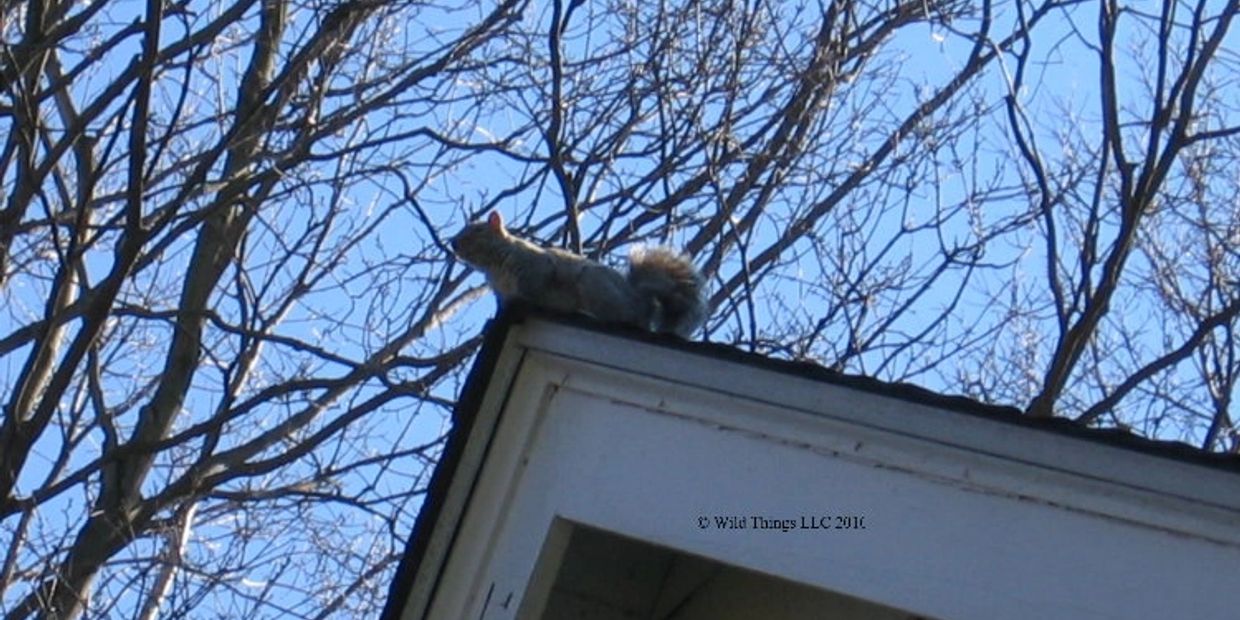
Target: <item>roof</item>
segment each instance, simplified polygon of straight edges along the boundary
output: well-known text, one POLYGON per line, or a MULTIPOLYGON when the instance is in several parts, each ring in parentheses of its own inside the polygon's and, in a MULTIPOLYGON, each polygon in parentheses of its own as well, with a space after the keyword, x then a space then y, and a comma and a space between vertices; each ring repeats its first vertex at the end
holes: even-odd
POLYGON ((426 498, 391 586, 383 618, 397 619, 413 585, 413 581, 428 545, 431 531, 437 519, 478 411, 510 333, 514 328, 533 320, 544 320, 574 328, 622 338, 813 381, 847 388, 1007 424, 1075 438, 1188 464, 1240 474, 1240 456, 1206 452, 1184 443, 1146 439, 1122 430, 1089 428, 1067 419, 1036 419, 1023 415, 1019 409, 986 404, 963 396, 944 395, 912 384, 886 382, 866 377, 845 374, 811 363, 774 359, 716 343, 692 342, 621 326, 600 324, 587 318, 553 313, 519 306, 507 309, 488 324, 482 347, 468 377, 454 413, 454 428, 431 482, 426 498))

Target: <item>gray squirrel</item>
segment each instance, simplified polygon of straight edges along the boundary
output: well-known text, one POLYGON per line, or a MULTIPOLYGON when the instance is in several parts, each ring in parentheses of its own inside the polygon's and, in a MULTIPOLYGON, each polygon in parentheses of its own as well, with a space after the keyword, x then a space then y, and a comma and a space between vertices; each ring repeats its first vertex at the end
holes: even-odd
POLYGON ((688 339, 706 320, 706 306, 703 295, 703 278, 687 257, 668 248, 654 247, 637 249, 630 254, 627 275, 571 252, 539 246, 509 233, 499 212, 492 212, 485 221, 470 223, 451 240, 452 249, 461 260, 485 274, 502 305, 516 299, 547 309, 584 314, 602 321, 628 324, 654 332, 675 334, 688 339))

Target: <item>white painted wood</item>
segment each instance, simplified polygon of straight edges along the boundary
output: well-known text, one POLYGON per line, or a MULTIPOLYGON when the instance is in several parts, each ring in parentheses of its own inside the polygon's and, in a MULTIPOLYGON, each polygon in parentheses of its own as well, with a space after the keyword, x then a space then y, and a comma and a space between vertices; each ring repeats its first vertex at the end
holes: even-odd
POLYGON ((456 481, 471 496, 465 511, 440 517, 435 541, 453 540, 427 618, 516 619, 551 524, 559 517, 696 555, 924 615, 945 618, 1234 618, 1240 601, 1233 579, 1240 564, 1240 476, 1200 466, 658 347, 538 321, 512 332, 523 353, 496 385, 509 387, 505 409, 483 457, 463 462, 456 481), (808 529, 802 524, 837 524, 836 516, 862 519, 866 529, 808 529), (788 519, 794 528, 757 528, 788 519))
POLYGON ((561 519, 557 519, 551 525, 543 542, 543 546, 517 612, 517 618, 542 618, 546 604, 555 583, 558 571, 565 556, 574 525, 561 519))
POLYGON ((950 411, 725 360, 650 345, 546 321, 532 321, 517 337, 520 344, 530 349, 644 376, 696 387, 719 396, 809 412, 826 417, 954 446, 962 446, 1016 461, 1072 472, 1085 472, 1111 483, 1149 489, 1163 496, 1184 497, 1240 513, 1240 480, 1233 474, 1056 433, 1026 428, 954 411, 950 411))
MULTIPOLYGON (((438 588, 427 618, 462 619, 461 610, 471 608, 503 610, 511 617, 520 603, 520 591, 503 579, 496 581, 486 579, 493 550, 501 541, 501 534, 516 535, 536 543, 521 550, 526 554, 519 558, 505 557, 507 563, 520 562, 523 568, 522 587, 526 583, 554 513, 542 511, 548 517, 537 522, 513 524, 510 512, 517 493, 523 493, 522 505, 537 504, 544 491, 531 487, 519 488, 519 476, 525 467, 529 446, 540 434, 536 432, 551 399, 559 389, 551 372, 537 361, 526 357, 507 400, 505 414, 494 428, 483 471, 473 488, 470 506, 457 534, 457 541, 450 553, 444 575, 459 581, 438 588), (459 579, 473 585, 461 588, 459 579), (538 529, 522 531, 526 526, 538 529)), ((477 613, 467 617, 483 617, 477 613)))
POLYGON ((457 471, 441 509, 426 550, 413 581, 412 587, 400 615, 401 620, 413 620, 426 617, 428 604, 434 595, 446 561, 453 547, 456 524, 462 519, 467 503, 471 500, 472 482, 480 470, 509 391, 509 386, 520 367, 521 358, 527 351, 514 344, 516 334, 512 333, 495 365, 495 371, 477 413, 477 418, 458 464, 457 471))

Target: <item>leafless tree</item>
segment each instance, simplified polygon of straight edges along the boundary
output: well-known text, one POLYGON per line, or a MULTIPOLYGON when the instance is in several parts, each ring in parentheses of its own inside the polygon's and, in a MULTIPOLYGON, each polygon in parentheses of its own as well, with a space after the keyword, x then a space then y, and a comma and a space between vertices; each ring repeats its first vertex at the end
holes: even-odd
POLYGON ((441 240, 465 221, 501 208, 522 234, 603 258, 631 243, 657 241, 686 247, 710 278, 713 313, 704 337, 761 352, 1026 407, 1032 415, 1062 415, 1190 439, 1209 450, 1237 449, 1234 418, 1237 209, 1236 57, 1225 42, 1237 3, 1172 3, 1158 15, 1112 2, 917 0, 815 2, 578 0, 462 2, 155 2, 140 10, 119 1, 35 2, 0 6, 0 120, 9 129, 0 157, 0 359, 0 548, 0 612, 6 617, 177 617, 205 607, 227 617, 374 615, 416 513, 488 305, 480 280, 454 261, 441 240), (1071 55, 1074 66, 1096 67, 1080 101, 1070 99, 1045 68, 1071 55))
POLYGON ((391 2, 300 4, 277 0, 206 3, 151 1, 137 14, 127 2, 39 2, 3 6, 3 120, 8 130, 0 161, 5 200, 0 216, 0 277, 3 281, 4 417, 0 432, 0 512, 5 551, 0 581, 5 618, 133 615, 148 618, 210 602, 226 615, 325 614, 337 609, 369 610, 384 595, 381 578, 398 553, 392 528, 409 522, 438 440, 385 442, 377 451, 372 437, 408 435, 424 411, 448 407, 451 388, 441 386, 473 351, 469 337, 432 347, 427 337, 461 300, 443 257, 403 253, 408 247, 434 248, 434 231, 424 228, 415 196, 466 154, 447 137, 460 130, 434 118, 445 107, 469 104, 456 82, 478 68, 480 52, 520 20, 524 2, 501 2, 484 9, 391 2), (434 31, 406 28, 421 19, 447 21, 434 31))
POLYGON ((1092 114, 1082 115, 1062 101, 1071 124, 1052 141, 1054 154, 1040 146, 1035 118, 1022 105, 1022 92, 1034 70, 1033 40, 1022 41, 1015 56, 1005 104, 1015 145, 1025 164, 1024 175, 1036 200, 1044 271, 1039 283, 1050 319, 1041 322, 1053 343, 1027 409, 1031 416, 1069 415, 1088 423, 1108 416, 1110 422, 1160 436, 1175 434, 1209 449, 1240 447, 1229 411, 1236 369, 1231 335, 1240 309, 1235 242, 1238 223, 1236 162, 1240 151, 1240 121, 1235 108, 1237 57, 1223 48, 1237 12, 1237 2, 1167 2, 1154 12, 1105 0, 1065 15, 1072 36, 1059 51, 1073 50, 1084 74, 1095 80, 1092 114))

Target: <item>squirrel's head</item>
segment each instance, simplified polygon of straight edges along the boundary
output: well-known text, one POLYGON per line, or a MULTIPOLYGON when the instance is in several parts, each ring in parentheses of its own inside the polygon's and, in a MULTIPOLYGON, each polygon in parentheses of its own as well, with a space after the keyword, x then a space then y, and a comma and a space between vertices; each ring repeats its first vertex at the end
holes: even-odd
POLYGON ((453 250, 460 259, 477 267, 492 250, 496 241, 506 239, 508 235, 502 217, 498 212, 492 211, 485 221, 473 222, 465 226, 450 242, 453 250))

